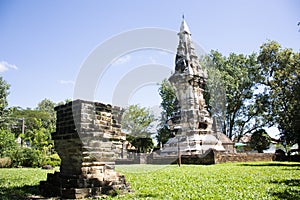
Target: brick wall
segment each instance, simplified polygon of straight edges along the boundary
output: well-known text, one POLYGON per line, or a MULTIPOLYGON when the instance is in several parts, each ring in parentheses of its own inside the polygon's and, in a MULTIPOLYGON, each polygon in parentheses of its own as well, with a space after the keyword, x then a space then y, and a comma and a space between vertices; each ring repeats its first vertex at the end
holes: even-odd
POLYGON ((78 100, 59 106, 55 108, 57 116, 56 132, 51 135, 54 142, 55 149, 58 153, 61 159, 60 173, 48 174, 47 181, 41 182, 40 187, 45 196, 60 196, 64 198, 82 198, 91 196, 95 196, 121 189, 126 190, 127 186, 125 181, 125 177, 118 174, 115 170, 115 160, 119 157, 122 152, 122 146, 123 142, 126 138, 125 134, 121 132, 121 118, 123 111, 121 108, 94 102, 78 100))
POLYGON ((274 154, 272 153, 226 153, 214 151, 214 159, 216 164, 220 163, 233 162, 256 162, 261 161, 266 162, 273 161, 274 154))
MULTIPOLYGON (((217 164, 229 162, 256 162, 260 161, 265 162, 273 161, 275 157, 274 158, 274 154, 270 153, 228 153, 215 150, 211 149, 210 149, 203 154, 185 155, 181 155, 181 163, 184 164, 217 164)), ((148 164, 175 164, 178 162, 178 158, 176 156, 170 157, 156 156, 156 157, 151 154, 148 158, 148 164)))

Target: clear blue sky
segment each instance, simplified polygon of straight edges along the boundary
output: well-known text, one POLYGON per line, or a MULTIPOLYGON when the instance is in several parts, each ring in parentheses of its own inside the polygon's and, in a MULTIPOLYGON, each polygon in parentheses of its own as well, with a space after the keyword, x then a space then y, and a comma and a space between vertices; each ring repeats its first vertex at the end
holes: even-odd
MULTIPOLYGON (((239 0, 217 1, 176 1, 172 0, 124 1, 119 0, 101 1, 52 0, 47 1, 29 0, 24 1, 0 0, 0 71, 2 76, 11 86, 9 100, 10 106, 17 106, 34 108, 43 98, 48 98, 55 102, 62 101, 73 96, 74 83, 79 72, 82 64, 92 50, 107 39, 122 32, 138 28, 151 27, 156 27, 178 31, 181 23, 183 12, 191 31, 193 40, 204 47, 207 52, 213 49, 218 50, 225 55, 231 52, 247 54, 258 51, 260 45, 268 39, 277 41, 284 47, 289 47, 299 52, 300 46, 300 33, 297 24, 300 19, 300 1, 294 0, 255 0, 243 1, 239 0)), ((163 63, 173 69, 174 56, 166 55, 163 63)), ((109 98, 105 99, 99 90, 99 101, 109 102, 109 98)), ((142 55, 131 55, 131 59, 140 59, 142 55)), ((153 59, 155 53, 150 51, 148 58, 153 59)), ((140 98, 136 92, 136 99, 143 100, 143 91, 140 98)), ((122 61, 127 61, 129 57, 124 56, 122 61)), ((112 75, 119 72, 112 70, 112 75)), ((157 89, 152 86, 153 92, 157 89)), ((124 69, 129 65, 123 65, 124 69)))

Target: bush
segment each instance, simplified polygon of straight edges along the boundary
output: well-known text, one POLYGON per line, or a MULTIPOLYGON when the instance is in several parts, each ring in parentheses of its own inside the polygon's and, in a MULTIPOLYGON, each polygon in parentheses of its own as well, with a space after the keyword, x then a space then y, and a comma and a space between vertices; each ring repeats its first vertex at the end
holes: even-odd
POLYGON ((268 149, 271 142, 271 138, 270 137, 264 129, 262 129, 255 132, 251 135, 250 143, 250 147, 259 152, 257 153, 263 153, 263 149, 264 150, 268 149))
POLYGON ((40 167, 46 165, 50 165, 53 167, 59 166, 61 162, 61 160, 57 153, 50 155, 45 155, 45 153, 39 150, 34 148, 22 147, 18 147, 15 149, 10 151, 8 155, 11 159, 12 167, 22 166, 27 167, 40 167))
POLYGON ((50 156, 50 157, 52 161, 53 161, 55 165, 52 165, 53 167, 58 166, 61 164, 61 159, 57 153, 53 154, 50 156))
POLYGON ((17 144, 16 143, 14 134, 12 133, 8 130, 0 129, 0 157, 7 157, 10 153, 12 151, 17 148, 17 144))
POLYGON ((50 165, 53 167, 60 166, 61 160, 58 154, 56 153, 49 156, 46 156, 40 164, 41 166, 50 165))
POLYGON ((11 167, 12 163, 11 159, 8 157, 3 157, 5 158, 0 158, 0 168, 6 168, 11 167))
POLYGON ((39 165, 39 161, 40 153, 38 150, 30 148, 24 147, 20 147, 13 151, 11 152, 10 157, 12 160, 12 166, 14 167, 18 166, 31 167, 38 167, 39 165))

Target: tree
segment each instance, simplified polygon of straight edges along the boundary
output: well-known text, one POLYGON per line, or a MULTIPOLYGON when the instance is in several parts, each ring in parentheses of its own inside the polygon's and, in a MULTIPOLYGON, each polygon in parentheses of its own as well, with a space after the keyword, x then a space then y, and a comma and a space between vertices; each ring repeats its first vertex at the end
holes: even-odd
POLYGON ((158 146, 161 146, 166 143, 171 136, 171 131, 167 128, 166 123, 166 121, 170 119, 174 110, 176 98, 175 90, 169 81, 165 79, 161 83, 158 91, 162 99, 161 105, 160 105, 163 110, 162 109, 160 124, 157 133, 156 138, 158 142, 158 146))
POLYGON ((151 127, 151 124, 154 120, 154 116, 148 108, 141 107, 137 105, 130 105, 126 110, 123 115, 122 120, 122 129, 123 129, 131 135, 134 136, 138 137, 143 136, 147 136, 151 133, 149 131, 151 127))
POLYGON ((171 130, 166 126, 164 126, 160 127, 157 131, 157 135, 155 137, 158 142, 158 147, 162 147, 172 136, 171 130))
POLYGON ((154 147, 154 143, 151 137, 134 137, 128 134, 126 137, 127 141, 128 141, 134 146, 137 148, 137 153, 147 153, 151 151, 154 147))
POLYGON ((0 127, 3 128, 8 120, 9 109, 7 109, 8 105, 7 96, 8 98, 10 85, 0 76, 0 127))
POLYGON ((151 112, 150 109, 144 108, 137 105, 132 105, 127 108, 123 115, 122 122, 122 129, 124 129, 127 133, 127 137, 128 141, 132 143, 138 150, 139 153, 144 153, 148 152, 149 148, 153 148, 153 142, 151 136, 150 127, 151 129, 151 124, 154 120, 154 116, 151 112))
POLYGON ((39 103, 38 104, 37 110, 42 112, 47 113, 48 116, 47 119, 43 119, 43 123, 47 123, 46 128, 45 126, 43 127, 47 129, 51 132, 53 132, 55 130, 56 124, 56 114, 54 109, 56 105, 55 103, 48 99, 44 99, 39 103))
POLYGON ((39 103, 37 109, 23 109, 19 107, 15 107, 11 108, 12 113, 11 116, 13 119, 24 119, 25 129, 24 134, 22 134, 22 121, 18 120, 15 120, 12 130, 16 137, 20 137, 22 139, 22 143, 21 147, 17 147, 14 151, 12 151, 10 156, 15 166, 19 165, 28 166, 40 166, 48 164, 55 166, 60 162, 51 160, 53 156, 57 156, 53 148, 53 142, 51 138, 51 133, 55 130, 55 126, 56 120, 54 109, 55 104, 51 100, 45 99, 39 103), (27 144, 29 146, 24 148, 23 144, 27 144))
POLYGON ((160 95, 162 99, 161 106, 163 110, 162 112, 163 118, 167 120, 170 119, 174 110, 174 109, 176 98, 175 90, 169 81, 165 79, 162 82, 160 85, 159 90, 159 95, 160 95))
POLYGON ((25 140, 29 141, 31 146, 41 151, 45 149, 45 148, 50 151, 51 147, 52 149, 52 145, 53 141, 51 139, 51 132, 50 132, 45 128, 43 126, 41 119, 34 119, 35 121, 35 127, 26 131, 26 133, 24 137, 25 140))
POLYGON ((277 124, 283 139, 289 144, 293 144, 297 143, 300 144, 300 106, 299 102, 300 96, 300 53, 295 52, 291 49, 281 47, 280 44, 274 41, 268 41, 261 46, 258 58, 258 62, 260 66, 260 75, 264 77, 262 83, 265 87, 264 93, 269 99, 270 108, 269 112, 272 117, 273 122, 277 124))
MULTIPOLYGON (((26 129, 25 127, 25 133, 29 130, 38 129, 41 127, 45 128, 49 132, 53 132, 55 127, 54 128, 52 123, 53 123, 51 118, 52 116, 48 113, 44 111, 27 109, 17 108, 15 108, 11 110, 13 111, 11 117, 15 119, 23 119, 24 117, 26 129), (41 124, 37 121, 40 120, 41 122, 41 124)), ((14 130, 13 130, 17 137, 21 132, 21 124, 15 124, 18 126, 15 126, 14 130)))
POLYGON ((263 149, 264 150, 268 149, 271 142, 271 138, 270 137, 266 132, 264 129, 262 129, 255 131, 251 136, 250 143, 250 147, 253 149, 258 151, 258 153, 263 153, 263 149))
POLYGON ((12 129, 12 131, 16 137, 20 137, 22 140, 22 147, 25 143, 31 147, 49 154, 54 151, 53 148, 53 142, 51 138, 51 134, 55 129, 55 117, 49 112, 53 112, 51 110, 47 111, 43 110, 38 110, 24 109, 16 107, 12 109, 11 108, 12 112, 11 116, 15 119, 24 119, 25 130, 23 135, 22 132, 22 121, 16 121, 12 129))
POLYGON ((267 104, 266 97, 256 92, 261 77, 259 74, 259 68, 256 61, 256 55, 254 54, 247 56, 240 54, 239 55, 232 53, 227 57, 216 51, 211 51, 211 53, 204 61, 208 73, 207 90, 205 94, 205 98, 209 108, 213 110, 212 115, 216 114, 220 117, 224 116, 223 120, 222 130, 230 139, 237 138, 239 139, 242 135, 253 132, 261 128, 267 124, 264 115, 266 112, 267 104), (223 102, 220 94, 225 96, 223 102), (224 102, 225 100, 225 104, 221 104, 224 102))
POLYGON ((58 103, 55 105, 58 106, 62 105, 72 102, 72 99, 68 98, 66 99, 65 100, 58 103))
POLYGON ((38 105, 37 110, 44 111, 48 113, 50 113, 55 115, 54 106, 55 108, 56 104, 50 100, 46 98, 45 99, 38 103, 38 105))
POLYGON ((0 129, 0 157, 2 157, 9 156, 11 151, 12 151, 17 147, 17 143, 16 143, 14 134, 12 133, 8 130, 0 129))

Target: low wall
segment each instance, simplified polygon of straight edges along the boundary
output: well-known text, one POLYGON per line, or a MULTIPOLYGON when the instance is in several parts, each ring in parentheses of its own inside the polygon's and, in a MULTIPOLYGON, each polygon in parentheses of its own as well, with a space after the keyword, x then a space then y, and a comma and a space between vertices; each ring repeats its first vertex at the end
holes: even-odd
POLYGON ((276 161, 283 161, 296 162, 300 162, 300 155, 294 155, 288 156, 280 154, 275 154, 274 159, 276 161))
POLYGON ((193 155, 185 155, 181 156, 181 163, 184 164, 196 164, 194 165, 200 164, 204 165, 215 164, 215 156, 214 151, 210 149, 203 154, 193 155))
POLYGON ((272 153, 226 153, 214 151, 214 163, 216 164, 230 162, 254 162, 263 161, 267 162, 269 161, 273 161, 274 154, 272 153))
POLYGON ((149 162, 147 161, 148 157, 149 154, 146 154, 142 153, 140 154, 134 155, 134 157, 133 158, 125 159, 118 159, 114 162, 118 165, 135 164, 148 164, 149 162))
MULTIPOLYGON (((274 154, 270 153, 227 153, 218 151, 210 149, 203 154, 181 155, 181 164, 207 165, 212 164, 217 164, 229 162, 266 162, 273 161, 275 158, 274 154)), ((138 162, 140 161, 140 157, 130 160, 121 160, 117 161, 117 164, 174 164, 178 163, 178 156, 160 156, 155 153, 143 155, 143 162, 138 162), (145 155, 147 158, 145 163, 145 155)))

